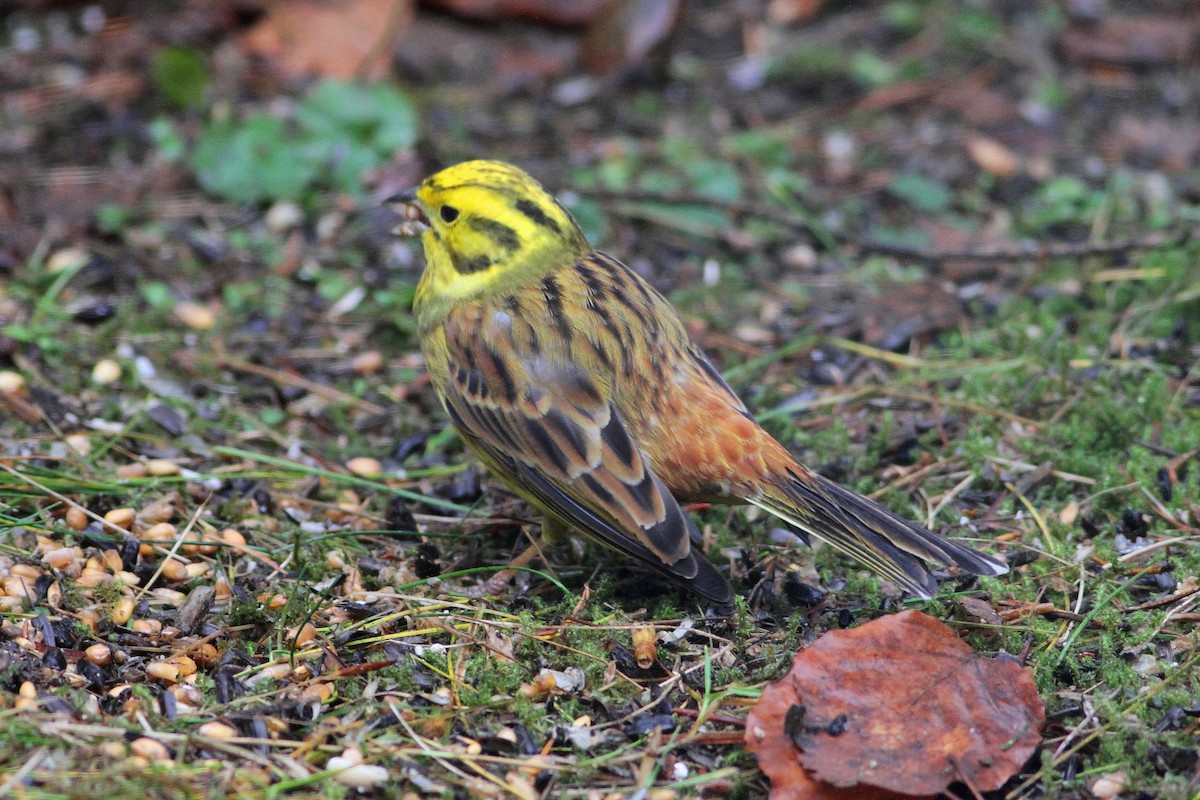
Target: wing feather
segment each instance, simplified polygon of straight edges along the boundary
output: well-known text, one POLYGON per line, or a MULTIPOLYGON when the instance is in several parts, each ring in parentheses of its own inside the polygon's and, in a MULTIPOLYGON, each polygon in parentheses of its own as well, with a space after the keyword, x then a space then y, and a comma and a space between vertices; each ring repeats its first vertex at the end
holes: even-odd
POLYGON ((644 561, 716 600, 727 602, 732 595, 727 584, 703 557, 691 551, 690 541, 696 528, 660 479, 652 471, 602 384, 569 362, 556 363, 539 353, 521 352, 509 330, 491 318, 485 343, 468 335, 481 319, 452 319, 445 327, 451 363, 442 402, 467 441, 505 478, 543 508, 609 546, 644 561))

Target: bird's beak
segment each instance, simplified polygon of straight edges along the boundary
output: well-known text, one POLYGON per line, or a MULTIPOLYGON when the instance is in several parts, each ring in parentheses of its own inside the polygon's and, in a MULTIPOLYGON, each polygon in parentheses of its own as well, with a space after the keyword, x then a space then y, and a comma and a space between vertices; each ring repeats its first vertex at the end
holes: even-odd
POLYGON ((429 221, 417 198, 416 189, 409 189, 392 195, 384 199, 383 204, 390 207, 403 217, 403 221, 392 230, 394 234, 406 236, 416 236, 429 227, 429 221))

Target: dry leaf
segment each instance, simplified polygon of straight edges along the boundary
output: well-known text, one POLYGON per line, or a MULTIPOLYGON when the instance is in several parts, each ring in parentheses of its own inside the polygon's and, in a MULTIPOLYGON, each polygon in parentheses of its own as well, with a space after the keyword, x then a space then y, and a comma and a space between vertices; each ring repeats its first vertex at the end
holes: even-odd
POLYGON ((1000 615, 987 601, 974 597, 966 596, 958 600, 960 606, 970 615, 989 625, 1001 626, 1005 623, 1000 615))
POLYGON ((1129 788, 1129 781, 1127 775, 1122 771, 1102 774, 1092 785, 1091 789, 1094 796, 1100 800, 1111 800, 1117 797, 1129 788))
POLYGON ((527 19, 538 23, 565 26, 585 25, 593 20, 608 4, 608 0, 574 0, 570 3, 559 0, 429 0, 429 5, 441 8, 464 17, 492 21, 500 21, 512 19, 527 19))
MULTIPOLYGON (((978 656, 948 626, 921 612, 908 611, 875 620, 855 629, 828 633, 796 656, 791 672, 762 697, 747 720, 747 743, 759 753, 760 766, 778 772, 797 758, 774 738, 799 747, 799 761, 813 778, 839 787, 854 787, 857 798, 865 785, 909 795, 934 795, 960 779, 980 791, 995 791, 1020 769, 1038 746, 1045 713, 1030 672, 1016 663, 978 656)), ((773 794, 773 798, 811 795, 773 794)))
POLYGON ((778 24, 788 24, 806 21, 815 16, 821 9, 824 4, 824 0, 771 0, 767 9, 768 19, 778 24))
POLYGON ((1020 167, 1020 160, 1013 152, 1004 145, 993 139, 981 136, 972 136, 966 139, 966 149, 971 160, 981 169, 991 174, 1004 178, 1011 177, 1017 173, 1020 167))
POLYGON ((266 15, 240 39, 241 45, 252 52, 272 60, 285 73, 298 76, 315 76, 339 79, 385 77, 388 73, 392 49, 411 17, 412 0, 274 0, 268 7, 266 15))
POLYGON ((796 747, 789 736, 784 733, 787 712, 800 704, 794 685, 786 678, 777 683, 767 686, 747 719, 745 741, 748 752, 755 754, 760 768, 772 782, 769 800, 913 800, 912 796, 899 794, 869 786, 839 788, 813 778, 800 764, 796 747))
POLYGON ((1075 63, 1098 64, 1127 67, 1152 67, 1186 63, 1196 57, 1200 43, 1200 18, 1146 15, 1141 17, 1108 16, 1096 24, 1074 24, 1067 28, 1059 38, 1059 47, 1067 60, 1075 63))
POLYGON ((929 280, 888 286, 885 298, 880 302, 860 307, 856 310, 861 314, 862 337, 867 343, 885 350, 902 350, 912 338, 952 328, 958 324, 963 313, 962 301, 953 293, 945 289, 939 282, 929 280))
POLYGON ((671 34, 681 19, 681 6, 678 0, 614 0, 588 26, 581 44, 581 57, 584 67, 594 75, 604 75, 636 65, 671 34))

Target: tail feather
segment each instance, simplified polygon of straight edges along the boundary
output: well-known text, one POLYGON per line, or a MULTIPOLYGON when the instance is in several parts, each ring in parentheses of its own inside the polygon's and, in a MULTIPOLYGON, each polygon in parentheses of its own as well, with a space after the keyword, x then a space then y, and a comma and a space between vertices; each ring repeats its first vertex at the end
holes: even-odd
POLYGON ((720 613, 727 613, 732 610, 733 592, 732 588, 724 576, 704 557, 701 547, 702 535, 692 516, 684 512, 683 516, 689 530, 690 549, 686 557, 670 565, 671 577, 714 603, 720 613))
POLYGON ((913 594, 929 600, 936 592, 938 587, 923 562, 951 565, 976 575, 999 575, 1007 572, 1007 567, 998 560, 901 518, 874 502, 809 471, 790 467, 783 478, 749 501, 804 531, 851 555, 873 570, 894 581, 913 594))

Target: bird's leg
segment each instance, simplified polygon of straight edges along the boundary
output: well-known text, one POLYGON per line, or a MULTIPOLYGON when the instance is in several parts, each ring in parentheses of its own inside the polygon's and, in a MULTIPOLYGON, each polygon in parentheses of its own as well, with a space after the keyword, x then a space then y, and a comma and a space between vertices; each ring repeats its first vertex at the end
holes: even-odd
POLYGON ((517 571, 527 566, 536 558, 542 554, 544 544, 551 545, 560 538, 561 527, 547 518, 543 521, 541 533, 537 538, 530 537, 524 527, 521 533, 529 539, 529 545, 511 560, 506 567, 496 573, 472 592, 472 596, 498 595, 507 587, 514 577, 517 571))

